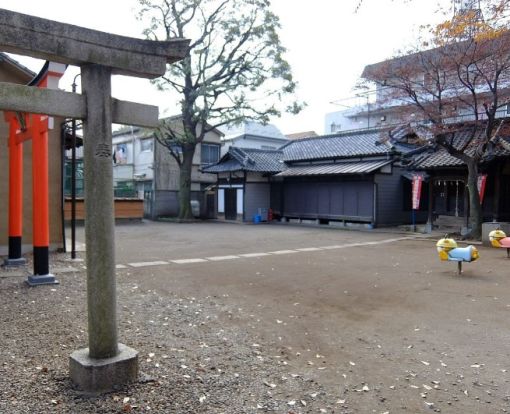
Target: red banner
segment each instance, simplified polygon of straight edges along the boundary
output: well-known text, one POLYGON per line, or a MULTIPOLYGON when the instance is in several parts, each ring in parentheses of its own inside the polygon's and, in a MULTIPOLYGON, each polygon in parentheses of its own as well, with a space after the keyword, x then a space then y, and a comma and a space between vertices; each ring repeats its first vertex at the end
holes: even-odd
POLYGON ((480 174, 479 176, 478 174, 477 184, 480 200, 480 204, 482 204, 484 199, 486 184, 487 178, 487 174, 480 174))
POLYGON ((412 184, 412 209, 414 210, 418 210, 420 205, 421 191, 422 187, 423 177, 420 175, 413 175, 412 184))

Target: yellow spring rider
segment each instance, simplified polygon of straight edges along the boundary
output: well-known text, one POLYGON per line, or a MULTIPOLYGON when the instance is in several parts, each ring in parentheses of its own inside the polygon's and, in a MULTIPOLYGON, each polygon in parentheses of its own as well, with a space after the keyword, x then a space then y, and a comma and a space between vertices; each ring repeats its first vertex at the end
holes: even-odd
POLYGON ((505 233, 500 229, 496 229, 498 230, 494 230, 489 233, 489 238, 492 246, 498 248, 506 248, 507 250, 507 258, 510 258, 510 237, 507 237, 505 233))
POLYGON ((462 272, 462 262, 471 262, 477 260, 479 257, 479 253, 475 246, 470 245, 466 247, 460 248, 454 239, 448 237, 446 234, 445 237, 439 240, 436 245, 439 256, 442 261, 450 261, 457 262, 458 266, 458 274, 460 275, 462 272))

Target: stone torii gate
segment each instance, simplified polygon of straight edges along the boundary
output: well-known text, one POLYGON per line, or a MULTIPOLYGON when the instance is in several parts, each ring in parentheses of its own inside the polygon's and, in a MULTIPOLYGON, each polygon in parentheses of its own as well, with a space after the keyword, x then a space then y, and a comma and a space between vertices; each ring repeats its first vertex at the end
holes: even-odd
POLYGON ((77 66, 81 67, 82 83, 82 95, 78 94, 0 82, 0 110, 84 119, 84 131, 85 215, 88 319, 89 347, 75 352, 70 356, 70 373, 72 381, 81 389, 88 392, 110 391, 114 386, 135 381, 138 374, 138 356, 135 350, 118 343, 117 334, 115 264, 114 251, 114 209, 111 123, 156 127, 158 120, 158 107, 116 100, 111 97, 111 74, 119 74, 147 78, 155 78, 165 73, 167 63, 172 63, 183 58, 187 52, 189 40, 181 39, 159 42, 131 38, 110 34, 0 9, 0 50, 77 66))

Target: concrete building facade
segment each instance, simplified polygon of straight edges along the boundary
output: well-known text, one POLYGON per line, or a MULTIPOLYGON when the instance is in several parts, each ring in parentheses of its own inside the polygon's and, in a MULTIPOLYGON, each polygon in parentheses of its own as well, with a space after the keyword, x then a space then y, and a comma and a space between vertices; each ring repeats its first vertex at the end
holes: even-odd
POLYGON ((238 126, 233 126, 223 129, 224 135, 222 141, 221 156, 225 155, 231 147, 235 147, 252 149, 271 150, 276 150, 288 142, 288 138, 275 126, 271 124, 263 125, 259 123, 251 121, 246 121, 238 126))
MULTIPOLYGON (((155 138, 152 130, 128 127, 113 133, 114 162, 114 180, 117 197, 127 196, 140 198, 144 198, 144 214, 146 218, 155 219, 162 216, 177 216, 179 207, 178 201, 179 185, 179 166, 166 147, 155 138)), ((192 179, 191 187, 193 203, 197 217, 214 217, 217 206, 207 202, 209 194, 215 191, 216 176, 201 172, 201 168, 207 165, 215 163, 219 160, 222 133, 217 130, 212 130, 206 134, 204 141, 197 145, 193 161, 192 179)), ((214 197, 208 199, 214 201, 214 197)))

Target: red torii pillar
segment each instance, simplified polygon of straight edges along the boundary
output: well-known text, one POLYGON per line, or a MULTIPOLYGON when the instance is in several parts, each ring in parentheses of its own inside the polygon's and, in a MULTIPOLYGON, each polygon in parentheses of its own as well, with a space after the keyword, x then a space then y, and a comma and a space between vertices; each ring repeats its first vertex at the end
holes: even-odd
POLYGON ((19 121, 15 114, 11 113, 5 113, 5 119, 9 126, 9 139, 8 143, 9 157, 9 221, 8 254, 8 258, 4 260, 4 266, 19 266, 23 265, 27 262, 22 256, 22 225, 23 219, 22 215, 23 207, 23 148, 22 143, 17 142, 17 134, 20 129, 19 121))
MULTIPOLYGON (((32 139, 32 160, 33 226, 33 262, 34 274, 27 277, 27 282, 30 286, 59 283, 49 271, 49 210, 48 155, 48 129, 52 128, 53 119, 45 115, 25 114, 16 114, 9 111, 6 115, 10 122, 10 134, 9 157, 10 162, 9 215, 9 257, 6 262, 7 265, 15 265, 24 264, 24 260, 21 256, 22 237, 23 157, 23 141, 32 139), (23 116, 24 125, 20 122, 23 116)), ((47 62, 38 76, 32 81, 30 85, 44 88, 48 87, 54 89, 58 87, 58 82, 65 70, 65 65, 47 62)))
POLYGON ((31 115, 32 121, 32 176, 33 210, 33 267, 34 275, 28 277, 27 283, 31 286, 41 284, 56 283, 55 277, 49 273, 49 190, 48 167, 48 116, 31 115))

